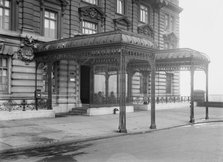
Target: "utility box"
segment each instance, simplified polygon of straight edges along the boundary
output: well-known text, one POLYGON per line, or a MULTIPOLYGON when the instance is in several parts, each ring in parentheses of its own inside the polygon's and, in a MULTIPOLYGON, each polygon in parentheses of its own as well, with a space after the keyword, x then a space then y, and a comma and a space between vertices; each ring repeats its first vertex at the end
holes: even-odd
POLYGON ((41 97, 41 90, 40 89, 36 89, 35 92, 35 97, 36 99, 40 99, 41 97))

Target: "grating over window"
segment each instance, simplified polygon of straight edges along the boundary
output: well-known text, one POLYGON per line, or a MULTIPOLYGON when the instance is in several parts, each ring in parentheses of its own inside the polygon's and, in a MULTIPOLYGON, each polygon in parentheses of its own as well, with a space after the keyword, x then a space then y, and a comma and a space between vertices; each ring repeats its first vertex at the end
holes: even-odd
POLYGON ((8 0, 0 0, 0 28, 5 29, 9 29, 10 17, 10 1, 8 0))
POLYGON ((142 5, 140 5, 140 21, 144 23, 148 23, 148 8, 146 6, 142 5))
POLYGON ((3 93, 7 93, 8 89, 8 72, 7 59, 5 58, 0 58, 0 92, 3 93))
POLYGON ((82 33, 85 34, 93 34, 97 33, 97 24, 85 21, 83 21, 82 24, 82 33))
POLYGON ((48 37, 49 38, 57 38, 57 14, 54 12, 49 11, 45 11, 44 18, 44 36, 48 37))

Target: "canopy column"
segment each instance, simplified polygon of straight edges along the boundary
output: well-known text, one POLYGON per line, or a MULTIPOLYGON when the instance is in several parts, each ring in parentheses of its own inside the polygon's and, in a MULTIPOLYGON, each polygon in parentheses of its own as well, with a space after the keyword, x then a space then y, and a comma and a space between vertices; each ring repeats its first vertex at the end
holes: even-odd
POLYGON ((36 98, 37 84, 37 72, 39 64, 36 60, 35 69, 35 93, 34 91, 35 95, 35 109, 38 110, 37 98, 36 98))
POLYGON ((206 120, 209 119, 209 113, 208 110, 209 112, 208 107, 208 100, 209 102, 208 97, 208 93, 209 95, 208 89, 209 85, 208 80, 208 65, 207 68, 205 72, 206 74, 206 114, 205 118, 206 120))
POLYGON ((119 104, 120 108, 119 119, 119 128, 118 128, 120 133, 127 133, 126 124, 126 69, 127 65, 126 58, 124 54, 123 49, 121 54, 120 52, 120 56, 119 73, 119 100, 120 98, 119 104))
POLYGON ((90 102, 88 103, 93 104, 94 102, 94 66, 90 66, 90 102))
POLYGON ((47 65, 47 70, 48 84, 48 95, 47 108, 48 110, 52 110, 52 67, 53 63, 52 62, 48 62, 47 65))
POLYGON ((154 64, 152 65, 151 66, 151 124, 150 129, 156 129, 155 116, 155 64, 154 64))
POLYGON ((195 122, 194 115, 194 71, 195 71, 194 67, 191 67, 190 74, 191 72, 191 95, 190 110, 190 123, 194 123, 195 122))

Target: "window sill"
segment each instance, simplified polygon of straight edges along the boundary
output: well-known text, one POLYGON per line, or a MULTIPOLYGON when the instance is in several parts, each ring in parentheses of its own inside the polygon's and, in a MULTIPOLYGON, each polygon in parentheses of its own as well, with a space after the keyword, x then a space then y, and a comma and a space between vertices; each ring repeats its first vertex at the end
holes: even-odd
POLYGON ((0 35, 4 35, 12 37, 19 37, 20 36, 20 32, 16 31, 9 30, 1 29, 0 30, 0 35))
POLYGON ((125 16, 125 14, 123 14, 116 12, 116 15, 123 16, 125 16))
POLYGON ((57 40, 57 39, 50 38, 48 37, 42 36, 38 34, 38 35, 34 33, 24 32, 21 34, 21 37, 26 37, 26 36, 30 37, 30 35, 33 39, 43 42, 45 42, 57 40))

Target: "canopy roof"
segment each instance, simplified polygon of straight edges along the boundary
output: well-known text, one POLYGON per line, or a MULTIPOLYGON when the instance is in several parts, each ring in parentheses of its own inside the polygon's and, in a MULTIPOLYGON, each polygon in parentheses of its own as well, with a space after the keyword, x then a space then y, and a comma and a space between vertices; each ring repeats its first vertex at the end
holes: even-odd
POLYGON ((166 50, 159 50, 154 47, 153 39, 147 36, 141 35, 125 31, 117 30, 113 31, 100 33, 89 35, 80 35, 69 38, 57 40, 40 44, 35 51, 35 56, 36 60, 40 62, 44 62, 55 61, 65 59, 75 59, 82 63, 100 64, 115 63, 117 64, 120 57, 124 51, 124 55, 129 61, 129 67, 140 69, 150 69, 150 66, 148 66, 147 62, 153 63, 156 62, 156 69, 161 71, 176 70, 190 70, 192 67, 198 69, 206 70, 210 61, 210 59, 203 53, 190 49, 186 48, 182 48, 166 50))
POLYGON ((157 70, 187 70, 193 67, 197 69, 201 69, 205 70, 210 62, 210 61, 209 57, 205 54, 192 49, 186 48, 177 48, 179 49, 160 50, 156 51, 155 58, 156 58, 156 62, 157 70))
POLYGON ((78 35, 71 38, 68 38, 49 42, 41 44, 39 44, 37 49, 36 52, 41 52, 66 48, 85 47, 102 45, 120 43, 118 44, 124 43, 145 47, 153 48, 154 44, 153 45, 153 40, 147 37, 130 32, 118 30, 115 31, 99 33, 95 34, 87 35, 78 35))

